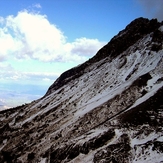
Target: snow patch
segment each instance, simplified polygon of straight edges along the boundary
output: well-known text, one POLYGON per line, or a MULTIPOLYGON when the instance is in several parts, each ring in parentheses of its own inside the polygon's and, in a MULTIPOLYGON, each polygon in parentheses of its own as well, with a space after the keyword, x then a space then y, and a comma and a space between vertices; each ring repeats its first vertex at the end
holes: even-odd
POLYGON ((90 151, 87 155, 83 154, 80 153, 76 158, 68 162, 69 163, 93 163, 93 161, 94 155, 96 151, 90 151))
POLYGON ((46 162, 47 158, 42 158, 40 162, 38 163, 48 163, 46 162))
POLYGON ((106 128, 103 129, 99 128, 98 129, 94 129, 90 131, 87 133, 85 134, 87 135, 81 135, 83 136, 76 138, 80 140, 76 143, 78 144, 83 144, 93 138, 101 134, 102 133, 106 132, 108 129, 106 128))
POLYGON ((163 24, 159 29, 162 33, 163 31, 163 24))
POLYGON ((159 83, 161 84, 158 84, 151 88, 151 90, 143 96, 136 101, 131 107, 126 110, 125 111, 125 112, 137 106, 145 101, 151 97, 162 87, 163 87, 163 83, 159 83))

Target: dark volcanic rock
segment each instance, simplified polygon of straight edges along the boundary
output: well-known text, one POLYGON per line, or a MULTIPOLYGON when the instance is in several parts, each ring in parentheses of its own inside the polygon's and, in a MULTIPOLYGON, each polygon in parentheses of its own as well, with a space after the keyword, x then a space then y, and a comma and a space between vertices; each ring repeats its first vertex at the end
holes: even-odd
POLYGON ((130 141, 128 137, 129 136, 125 134, 121 136, 119 140, 116 144, 112 144, 103 149, 99 151, 97 151, 97 152, 94 156, 94 163, 105 162, 111 162, 115 163, 126 162, 130 162, 130 152, 131 148, 130 145, 130 141))

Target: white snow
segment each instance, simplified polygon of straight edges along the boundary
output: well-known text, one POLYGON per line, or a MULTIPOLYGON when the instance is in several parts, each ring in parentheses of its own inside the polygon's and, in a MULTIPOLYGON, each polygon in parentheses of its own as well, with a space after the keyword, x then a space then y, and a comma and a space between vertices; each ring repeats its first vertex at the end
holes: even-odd
POLYGON ((46 158, 42 158, 40 162, 38 163, 46 163, 47 158, 46 160, 46 158))
POLYGON ((144 144, 149 141, 152 140, 156 139, 158 136, 159 135, 155 133, 151 133, 150 135, 144 137, 144 139, 140 138, 139 139, 137 138, 131 139, 131 147, 135 147, 133 146, 138 145, 144 144))
POLYGON ((109 129, 105 128, 101 129, 103 128, 98 128, 96 129, 91 130, 84 135, 82 135, 82 136, 75 139, 73 140, 80 140, 76 143, 79 144, 83 144, 88 141, 94 137, 95 137, 103 133, 109 129))
POLYGON ((104 91, 103 93, 99 94, 98 94, 94 97, 89 100, 82 109, 81 107, 80 110, 78 110, 75 114, 75 116, 82 116, 92 110, 99 106, 107 101, 111 99, 115 96, 122 93, 132 82, 128 81, 130 82, 127 82, 122 85, 116 87, 109 91, 104 91))
POLYGON ((158 136, 157 141, 163 142, 163 135, 159 137, 158 136))
POLYGON ((163 31, 163 24, 159 29, 162 33, 163 31))
POLYGON ((93 163, 94 153, 95 155, 96 150, 94 151, 90 151, 87 155, 83 154, 79 154, 79 156, 78 156, 72 160, 67 163, 93 163))
POLYGON ((153 87, 151 88, 150 92, 147 93, 136 101, 131 107, 126 110, 125 111, 125 112, 137 106, 145 101, 151 97, 162 87, 163 87, 163 82, 159 84, 157 84, 153 87))
POLYGON ((153 86, 160 77, 161 76, 157 75, 153 77, 151 78, 153 79, 148 80, 147 85, 147 87, 149 87, 153 86))
POLYGON ((0 152, 6 144, 7 143, 7 139, 4 139, 2 145, 1 147, 0 145, 0 152))

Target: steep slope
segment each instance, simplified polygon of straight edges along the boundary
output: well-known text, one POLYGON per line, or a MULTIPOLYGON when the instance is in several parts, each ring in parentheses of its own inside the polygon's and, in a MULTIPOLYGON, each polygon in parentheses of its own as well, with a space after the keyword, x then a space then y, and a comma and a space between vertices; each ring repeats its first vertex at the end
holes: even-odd
POLYGON ((14 163, 27 162, 34 163, 38 162, 43 163, 61 163, 65 162, 74 163, 81 163, 128 162, 152 162, 154 163, 163 161, 163 64, 163 23, 160 23, 155 20, 150 20, 142 18, 138 18, 132 22, 105 46, 97 52, 95 56, 88 61, 63 73, 49 88, 44 97, 29 104, 8 110, 0 112, 0 133, 0 162, 14 163))

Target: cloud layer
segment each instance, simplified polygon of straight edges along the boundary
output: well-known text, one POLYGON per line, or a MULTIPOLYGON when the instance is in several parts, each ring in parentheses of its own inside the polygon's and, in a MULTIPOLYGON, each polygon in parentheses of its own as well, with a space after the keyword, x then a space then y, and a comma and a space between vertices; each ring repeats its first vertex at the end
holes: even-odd
MULTIPOLYGON (((2 48, 0 48, 0 61, 3 61, 9 58, 24 59, 33 59, 47 62, 52 61, 74 61, 81 62, 85 60, 90 56, 94 55, 97 51, 99 49, 105 44, 105 42, 101 42, 97 39, 78 38, 72 42, 67 42, 66 37, 60 29, 56 25, 49 22, 46 15, 42 15, 37 12, 29 12, 28 10, 24 10, 19 12, 16 16, 10 15, 5 18, 0 16, 0 43, 2 48)), ((38 4, 37 7, 41 7, 38 4)))

